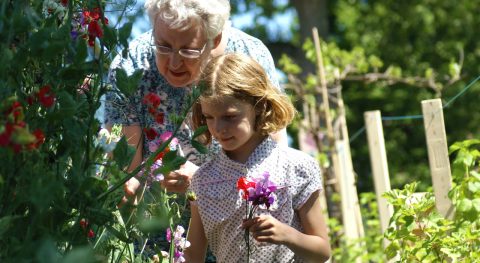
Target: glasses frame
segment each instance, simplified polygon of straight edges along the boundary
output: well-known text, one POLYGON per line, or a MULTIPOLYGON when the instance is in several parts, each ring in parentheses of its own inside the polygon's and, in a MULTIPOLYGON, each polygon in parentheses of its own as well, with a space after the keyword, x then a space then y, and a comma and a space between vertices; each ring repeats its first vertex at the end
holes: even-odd
POLYGON ((177 54, 177 53, 182 57, 186 59, 196 59, 200 58, 204 51, 205 51, 208 41, 206 42, 205 43, 201 49, 187 48, 185 48, 175 49, 167 46, 156 44, 153 32, 152 33, 152 42, 151 46, 155 49, 156 53, 160 54, 161 55, 168 55, 177 54))

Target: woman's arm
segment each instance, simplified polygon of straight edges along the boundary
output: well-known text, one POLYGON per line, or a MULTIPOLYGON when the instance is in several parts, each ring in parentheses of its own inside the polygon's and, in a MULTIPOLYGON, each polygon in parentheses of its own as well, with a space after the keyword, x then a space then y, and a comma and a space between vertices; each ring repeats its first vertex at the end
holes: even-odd
POLYGON ((185 250, 185 257, 187 263, 197 263, 197 262, 201 263, 205 262, 205 257, 207 249, 207 240, 205 235, 203 226, 198 209, 197 205, 191 205, 191 216, 188 231, 187 239, 190 243, 190 247, 185 250))
MULTIPOLYGON (((127 170, 129 172, 133 171, 136 168, 141 164, 143 156, 142 130, 138 124, 134 126, 123 126, 121 132, 126 138, 128 145, 136 148, 135 154, 127 170)), ((133 176, 130 180, 125 183, 124 188, 125 194, 120 203, 119 208, 128 203, 136 206, 138 202, 136 194, 137 190, 140 186, 140 182, 133 176)), ((112 129, 112 125, 106 125, 106 128, 110 133, 112 129)))

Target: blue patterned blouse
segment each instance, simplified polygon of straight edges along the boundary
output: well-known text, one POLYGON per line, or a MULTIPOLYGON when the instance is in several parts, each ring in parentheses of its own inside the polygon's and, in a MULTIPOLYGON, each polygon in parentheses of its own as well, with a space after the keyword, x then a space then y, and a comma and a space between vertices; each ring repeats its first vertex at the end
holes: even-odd
MULTIPOLYGON (((143 74, 137 90, 133 95, 127 98, 119 96, 118 92, 110 92, 106 93, 104 124, 135 125, 139 125, 143 128, 154 128, 158 134, 174 130, 174 125, 168 116, 172 114, 179 115, 185 105, 185 100, 190 88, 177 88, 170 85, 163 76, 159 74, 155 62, 155 51, 151 44, 152 39, 151 30, 140 36, 130 43, 128 56, 124 58, 120 55, 115 58, 111 65, 108 77, 113 89, 117 91, 115 70, 122 67, 129 76, 137 70, 142 70, 143 74), (142 101, 145 95, 152 92, 160 96, 161 102, 159 109, 164 115, 164 123, 159 125, 148 112, 148 108, 142 101)), ((228 38, 225 53, 230 53, 234 52, 246 54, 255 59, 266 71, 272 84, 279 88, 279 83, 277 78, 273 59, 269 51, 261 41, 233 27, 230 27, 223 32, 223 37, 228 38)), ((202 157, 190 144, 189 140, 192 132, 188 125, 184 123, 176 136, 185 155, 192 153, 188 159, 198 165, 204 162, 206 157, 202 157)), ((148 157, 150 153, 148 145, 149 139, 144 136, 143 153, 144 158, 148 157)), ((212 150, 216 153, 218 149, 218 145, 212 150)))

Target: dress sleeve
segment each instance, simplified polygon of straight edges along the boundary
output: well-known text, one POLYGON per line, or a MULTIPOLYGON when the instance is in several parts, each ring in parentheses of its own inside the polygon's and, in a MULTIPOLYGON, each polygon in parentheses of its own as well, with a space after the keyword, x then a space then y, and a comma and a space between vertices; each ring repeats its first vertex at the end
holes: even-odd
POLYGON ((305 155, 302 154, 304 160, 296 163, 294 168, 295 170, 295 177, 290 179, 294 187, 292 187, 292 204, 294 209, 297 210, 301 208, 310 197, 312 193, 319 190, 323 190, 322 177, 320 169, 317 162, 311 157, 305 154, 305 155))

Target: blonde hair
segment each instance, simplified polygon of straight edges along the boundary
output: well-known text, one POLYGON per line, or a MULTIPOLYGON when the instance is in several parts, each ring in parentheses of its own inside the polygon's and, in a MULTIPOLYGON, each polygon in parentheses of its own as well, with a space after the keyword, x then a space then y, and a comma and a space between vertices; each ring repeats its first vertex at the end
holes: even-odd
MULTIPOLYGON (((215 101, 221 101, 222 98, 229 97, 249 103, 253 106, 257 115, 256 118, 255 129, 263 135, 267 135, 285 128, 292 120, 295 114, 295 110, 289 98, 272 85, 268 78, 266 73, 260 64, 253 59, 245 55, 232 53, 219 56, 211 59, 203 70, 200 77, 200 85, 203 85, 204 90, 198 101, 193 107, 192 121, 194 129, 206 124, 206 120, 203 116, 200 102, 215 101)), ((211 142, 211 134, 207 131, 203 136, 199 138, 202 143, 207 144, 211 142)))

